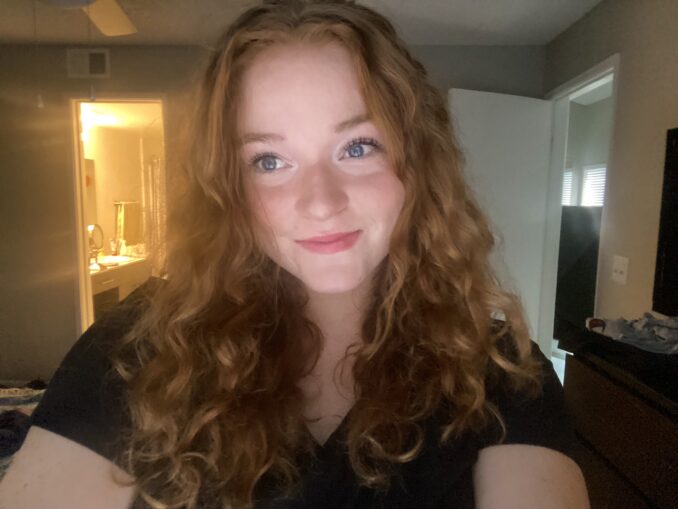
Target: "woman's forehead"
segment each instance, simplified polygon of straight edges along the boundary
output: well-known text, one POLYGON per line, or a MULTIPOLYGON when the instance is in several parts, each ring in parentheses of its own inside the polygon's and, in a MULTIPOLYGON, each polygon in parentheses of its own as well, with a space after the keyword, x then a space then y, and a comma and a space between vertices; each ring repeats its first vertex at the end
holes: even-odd
POLYGON ((270 93, 280 89, 285 90, 292 86, 320 84, 327 86, 336 83, 341 85, 350 84, 359 88, 357 73, 352 56, 344 47, 336 43, 329 43, 320 45, 298 44, 281 44, 272 46, 263 50, 251 60, 244 71, 242 81, 245 93, 256 93, 261 91, 270 93))
POLYGON ((335 124, 344 121, 351 112, 355 115, 367 113, 360 83, 353 59, 346 49, 337 44, 319 45, 284 45, 268 48, 255 57, 243 75, 239 105, 239 122, 243 129, 253 129, 281 121, 287 122, 312 117, 335 124))

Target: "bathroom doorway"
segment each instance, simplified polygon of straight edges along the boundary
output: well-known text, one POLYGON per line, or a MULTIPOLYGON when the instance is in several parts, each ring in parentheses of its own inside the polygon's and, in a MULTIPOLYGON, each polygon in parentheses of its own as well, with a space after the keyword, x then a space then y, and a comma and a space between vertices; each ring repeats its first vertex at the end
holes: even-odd
POLYGON ((163 109, 161 100, 135 100, 95 101, 73 100, 74 124, 76 128, 76 205, 78 230, 80 317, 82 331, 150 277, 159 275, 159 263, 163 256, 165 216, 165 158, 163 109))

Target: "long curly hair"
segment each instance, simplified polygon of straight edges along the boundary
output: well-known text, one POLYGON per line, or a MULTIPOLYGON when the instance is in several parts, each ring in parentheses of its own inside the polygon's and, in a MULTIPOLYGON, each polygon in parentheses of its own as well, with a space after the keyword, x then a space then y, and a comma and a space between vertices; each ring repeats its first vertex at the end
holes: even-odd
POLYGON ((314 443, 303 418, 304 396, 297 383, 314 369, 324 340, 320 329, 304 315, 307 295, 301 283, 266 256, 254 238, 254 216, 248 205, 243 162, 239 158, 236 124, 240 81, 247 66, 268 46, 293 42, 342 44, 353 56, 367 110, 387 138, 387 152, 407 195, 392 236, 389 253, 374 275, 371 299, 362 328, 361 342, 346 350, 345 360, 352 356, 355 403, 348 417, 345 440, 347 455, 360 483, 375 489, 389 487, 391 465, 411 461, 424 445, 423 419, 443 411, 440 444, 494 422, 504 428, 498 409, 486 398, 488 378, 500 374, 511 388, 539 392, 540 382, 521 305, 516 297, 501 288, 487 260, 495 239, 463 176, 463 157, 452 130, 445 98, 428 80, 424 67, 411 56, 387 18, 352 1, 292 0, 265 3, 245 11, 224 33, 212 55, 200 90, 182 187, 168 219, 167 253, 162 282, 148 299, 130 331, 117 344, 112 364, 127 384, 131 427, 121 461, 138 485, 140 498, 153 508, 198 507, 202 496, 218 501, 221 507, 252 507, 257 483, 266 475, 282 493, 291 494, 299 487, 300 463, 314 453, 314 443), (500 347, 508 336, 511 348, 500 347))

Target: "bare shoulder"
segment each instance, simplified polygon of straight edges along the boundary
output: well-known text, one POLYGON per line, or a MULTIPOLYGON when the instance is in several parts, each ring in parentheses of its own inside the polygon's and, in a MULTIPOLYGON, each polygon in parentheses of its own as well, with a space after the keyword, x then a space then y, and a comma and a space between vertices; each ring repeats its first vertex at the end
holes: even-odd
POLYGON ((517 444, 489 446, 481 450, 473 473, 476 505, 477 509, 484 509, 501 507, 505 509, 519 508, 524 509, 590 509, 584 477, 578 465, 570 458, 561 452, 540 446, 517 444))
POLYGON ((96 507, 102 509, 126 509, 131 506, 135 493, 134 486, 119 486, 113 479, 129 482, 133 479, 113 463, 85 447, 69 439, 39 427, 31 427, 21 448, 15 455, 5 476, 0 483, 0 509, 35 509, 49 507, 53 509, 82 509, 96 507))

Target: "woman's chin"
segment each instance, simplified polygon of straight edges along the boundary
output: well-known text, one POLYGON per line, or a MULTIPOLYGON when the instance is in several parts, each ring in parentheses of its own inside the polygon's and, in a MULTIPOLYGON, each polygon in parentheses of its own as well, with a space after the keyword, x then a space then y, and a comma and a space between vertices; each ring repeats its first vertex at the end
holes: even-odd
POLYGON ((320 294, 342 294, 346 293, 351 292, 356 289, 360 285, 352 285, 336 283, 320 284, 316 284, 310 285, 306 285, 309 291, 320 294))
POLYGON ((333 275, 325 273, 326 274, 318 274, 313 277, 306 277, 301 280, 310 292, 324 294, 339 294, 351 292, 360 287, 364 283, 364 278, 360 278, 353 274, 333 275))

